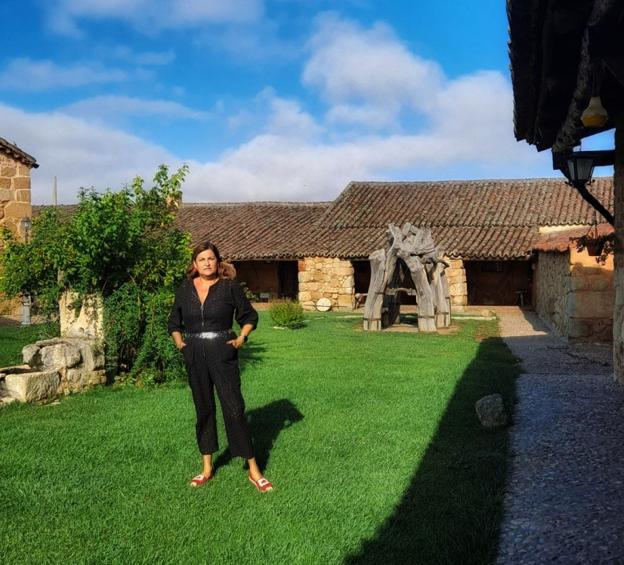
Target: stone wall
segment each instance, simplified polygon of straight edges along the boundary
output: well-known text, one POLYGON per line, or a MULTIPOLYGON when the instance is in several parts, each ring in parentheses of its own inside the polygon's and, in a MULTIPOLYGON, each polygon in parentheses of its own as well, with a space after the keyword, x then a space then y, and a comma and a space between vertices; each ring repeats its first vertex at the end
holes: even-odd
POLYGON ((539 252, 535 279, 536 311, 556 332, 574 342, 610 342, 612 338, 614 291, 613 257, 609 257, 604 265, 596 262, 596 258, 588 255, 586 251, 579 252, 572 246, 567 252, 539 252))
POLYGON ((569 251, 565 252, 539 252, 534 277, 533 297, 536 311, 545 322, 560 335, 568 336, 568 299, 570 291, 570 272, 569 251))
POLYGON ((579 252, 573 247, 570 251, 571 279, 571 289, 568 306, 570 316, 568 336, 572 341, 612 342, 613 337, 614 279, 613 257, 609 256, 604 265, 597 263, 596 258, 588 255, 586 251, 579 252))
POLYGON ((30 168, 0 150, 0 226, 6 226, 15 233, 21 235, 19 226, 22 217, 32 217, 30 181, 30 168))
POLYGON ((317 257, 308 257, 298 262, 299 300, 305 310, 315 310, 317 300, 324 297, 331 301, 332 309, 352 309, 354 305, 354 270, 350 261, 337 258, 317 257))
POLYGON ((450 259, 446 259, 450 266, 445 271, 449 284, 449 289, 450 293, 452 310, 461 310, 468 302, 467 280, 464 265, 462 260, 450 259))
MULTIPOLYGON (((30 167, 0 150, 0 227, 6 226, 14 233, 22 237, 20 221, 23 217, 32 218, 30 180, 30 167)), ((6 317, 12 319, 19 319, 21 312, 21 302, 19 298, 8 300, 0 294, 0 317, 6 317)))

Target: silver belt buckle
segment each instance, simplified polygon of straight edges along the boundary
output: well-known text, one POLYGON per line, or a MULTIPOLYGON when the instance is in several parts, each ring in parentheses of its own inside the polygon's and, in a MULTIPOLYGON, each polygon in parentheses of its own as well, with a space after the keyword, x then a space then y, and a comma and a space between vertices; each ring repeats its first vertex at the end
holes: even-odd
POLYGON ((219 332, 199 332, 199 337, 203 339, 215 339, 219 336, 219 332))
POLYGON ((190 338, 209 339, 215 339, 221 337, 226 337, 230 335, 232 330, 224 330, 220 331, 210 331, 206 332, 192 333, 188 334, 190 338))

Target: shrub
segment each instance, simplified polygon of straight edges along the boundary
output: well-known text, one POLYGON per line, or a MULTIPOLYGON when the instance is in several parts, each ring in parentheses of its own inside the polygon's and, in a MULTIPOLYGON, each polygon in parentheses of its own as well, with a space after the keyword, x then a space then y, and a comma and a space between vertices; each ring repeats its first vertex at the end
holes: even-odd
POLYGON ((278 326, 292 329, 301 328, 304 324, 304 317, 303 308, 299 302, 294 300, 287 299, 281 301, 273 302, 268 310, 274 323, 278 326))
POLYGON ((138 177, 118 191, 80 190, 78 208, 71 214, 64 214, 55 208, 47 209, 33 221, 31 237, 28 242, 20 242, 10 231, 0 229, 0 292, 10 298, 25 293, 30 294, 45 313, 52 315, 57 308, 58 298, 64 290, 71 290, 77 294, 76 307, 90 294, 102 296, 104 303, 104 327, 108 377, 123 374, 143 383, 156 383, 179 378, 184 374, 182 360, 166 331, 166 319, 176 287, 183 278, 190 259, 190 236, 176 228, 174 223, 177 207, 182 195, 181 186, 189 167, 185 165, 171 175, 166 165, 161 165, 155 175, 152 188, 145 188, 143 179, 138 177))

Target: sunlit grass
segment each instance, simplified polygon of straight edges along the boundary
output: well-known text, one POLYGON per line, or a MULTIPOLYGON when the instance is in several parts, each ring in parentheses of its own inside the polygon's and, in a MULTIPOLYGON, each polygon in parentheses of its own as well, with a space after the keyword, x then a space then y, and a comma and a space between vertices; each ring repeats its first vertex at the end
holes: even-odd
MULTIPOLYGON (((445 562, 484 563, 494 552, 506 464, 506 431, 482 431, 474 413, 474 401, 488 392, 501 392, 512 406, 515 369, 510 353, 494 336, 497 322, 462 321, 458 334, 441 336, 410 333, 364 333, 359 320, 330 314, 308 316, 306 328, 292 331, 272 329, 268 313, 262 312, 259 328, 241 354, 243 389, 259 458, 276 487, 274 492, 260 496, 247 481, 241 460, 219 455, 215 480, 195 490, 186 484, 201 468, 194 435, 194 407, 185 382, 155 389, 105 388, 64 398, 56 405, 12 405, 0 411, 0 505, 2 509, 1 552, 3 563, 45 562, 98 563, 302 563, 381 562, 441 563, 445 562)), ((225 449, 224 431, 219 415, 219 433, 225 449)))

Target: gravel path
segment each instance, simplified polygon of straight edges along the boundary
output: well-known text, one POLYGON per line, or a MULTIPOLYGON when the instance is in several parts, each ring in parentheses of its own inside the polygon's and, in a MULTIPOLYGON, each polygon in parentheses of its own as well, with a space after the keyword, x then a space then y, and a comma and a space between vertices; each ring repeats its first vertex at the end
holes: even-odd
POLYGON ((624 563, 624 389, 612 380, 611 348, 606 346, 569 346, 550 333, 534 313, 506 308, 498 310, 503 338, 516 356, 521 359, 524 371, 517 383, 518 402, 511 431, 511 470, 504 502, 504 511, 497 564, 523 564, 544 563, 581 564, 624 563))

